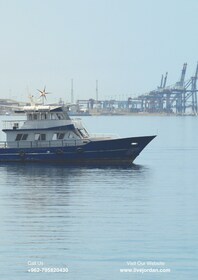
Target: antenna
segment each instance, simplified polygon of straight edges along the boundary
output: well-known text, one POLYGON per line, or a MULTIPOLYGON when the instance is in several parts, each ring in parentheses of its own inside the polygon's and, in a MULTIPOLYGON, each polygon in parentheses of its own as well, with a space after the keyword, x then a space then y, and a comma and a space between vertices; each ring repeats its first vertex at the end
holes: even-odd
POLYGON ((164 79, 163 89, 164 87, 165 89, 167 80, 168 73, 167 71, 164 79))

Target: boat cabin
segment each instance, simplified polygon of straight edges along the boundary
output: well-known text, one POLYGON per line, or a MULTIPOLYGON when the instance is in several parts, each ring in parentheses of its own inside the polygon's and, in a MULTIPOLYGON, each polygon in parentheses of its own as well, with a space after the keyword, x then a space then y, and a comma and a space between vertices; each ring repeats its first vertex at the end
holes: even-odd
POLYGON ((22 113, 26 115, 26 120, 14 121, 5 121, 5 127, 3 130, 6 134, 6 147, 45 147, 77 145, 82 145, 89 142, 89 134, 83 126, 80 120, 73 120, 68 116, 66 108, 61 106, 37 105, 33 106, 26 106, 21 110, 15 112, 18 113, 22 113))

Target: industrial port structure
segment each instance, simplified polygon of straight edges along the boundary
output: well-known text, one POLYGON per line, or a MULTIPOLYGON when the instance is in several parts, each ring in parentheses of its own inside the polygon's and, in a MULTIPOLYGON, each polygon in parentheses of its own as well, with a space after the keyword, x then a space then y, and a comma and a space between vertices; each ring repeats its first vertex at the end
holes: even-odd
MULTIPOLYGON (((105 114, 109 115, 141 113, 144 114, 164 114, 187 115, 198 115, 198 91, 197 87, 198 71, 198 62, 193 76, 186 81, 187 63, 184 63, 181 72, 180 79, 175 84, 167 86, 168 72, 161 76, 160 83, 156 89, 144 94, 134 97, 127 95, 125 99, 117 100, 111 97, 104 100, 99 100, 98 80, 96 80, 95 99, 91 98, 87 100, 77 100, 75 104, 74 102, 73 78, 71 81, 71 104, 69 104, 71 115, 101 114, 105 114)), ((22 106, 22 103, 9 99, 0 99, 0 114, 12 114, 17 107, 22 106)))
POLYGON ((101 113, 129 113, 163 113, 168 114, 187 115, 185 114, 197 115, 198 113, 197 83, 198 75, 198 62, 194 75, 189 79, 185 81, 187 67, 187 63, 184 63, 181 73, 180 80, 173 85, 167 86, 168 71, 167 73, 161 77, 160 84, 157 89, 153 90, 148 93, 140 95, 135 98, 129 97, 125 100, 120 101, 111 99, 112 100, 98 100, 98 80, 96 86, 96 99, 82 100, 77 100, 77 104, 78 108, 82 108, 82 106, 90 112, 95 110, 101 113))

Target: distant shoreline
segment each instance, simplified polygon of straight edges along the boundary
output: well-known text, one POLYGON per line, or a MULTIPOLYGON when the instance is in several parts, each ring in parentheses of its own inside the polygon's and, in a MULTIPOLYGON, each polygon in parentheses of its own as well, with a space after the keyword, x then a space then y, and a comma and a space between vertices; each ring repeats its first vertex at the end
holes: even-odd
MULTIPOLYGON (((176 117, 191 116, 196 116, 194 117, 198 116, 194 114, 177 114, 171 113, 173 114, 163 113, 153 113, 143 112, 141 113, 93 113, 89 115, 92 116, 154 116, 152 117, 157 116, 168 116, 172 117, 172 116, 176 117)), ((83 116, 82 114, 81 116, 83 116)))

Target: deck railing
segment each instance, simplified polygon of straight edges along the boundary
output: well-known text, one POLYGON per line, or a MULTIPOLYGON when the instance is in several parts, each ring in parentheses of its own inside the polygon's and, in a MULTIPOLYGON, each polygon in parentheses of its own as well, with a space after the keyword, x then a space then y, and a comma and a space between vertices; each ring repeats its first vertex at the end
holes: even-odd
POLYGON ((91 133, 89 134, 90 138, 94 138, 99 139, 99 138, 110 139, 114 139, 119 138, 119 135, 111 133, 112 134, 106 133, 91 133))
POLYGON ((25 122, 25 120, 5 120, 7 121, 3 121, 3 129, 20 129, 23 125, 25 122))
POLYGON ((69 140, 60 140, 42 141, 1 141, 0 144, 0 148, 39 148, 56 147, 60 147, 75 146, 84 145, 90 141, 88 140, 84 140, 78 139, 75 140, 73 139, 69 140))

